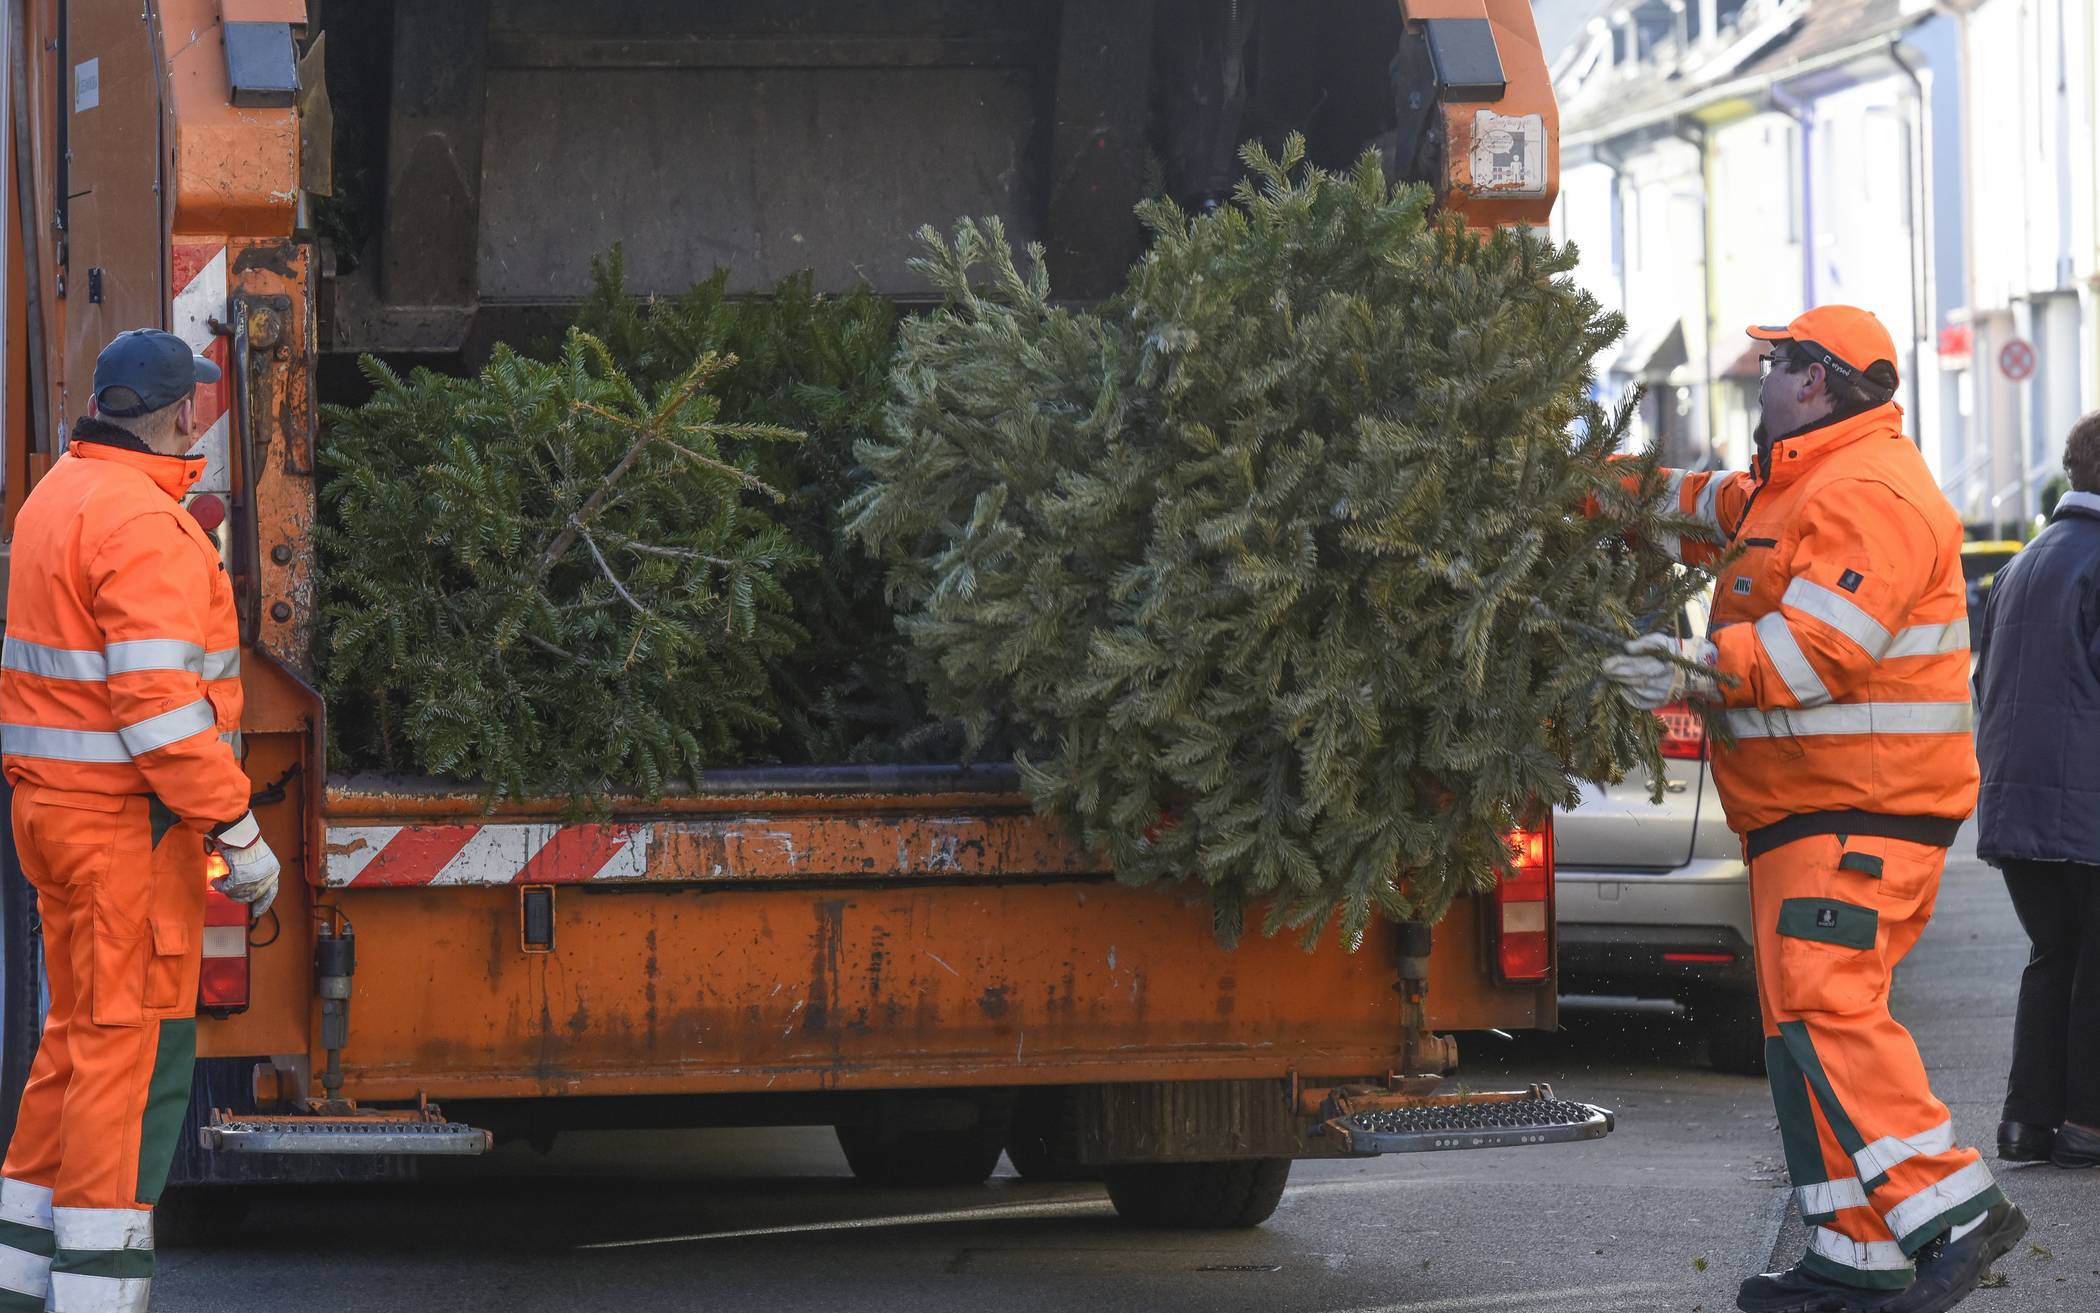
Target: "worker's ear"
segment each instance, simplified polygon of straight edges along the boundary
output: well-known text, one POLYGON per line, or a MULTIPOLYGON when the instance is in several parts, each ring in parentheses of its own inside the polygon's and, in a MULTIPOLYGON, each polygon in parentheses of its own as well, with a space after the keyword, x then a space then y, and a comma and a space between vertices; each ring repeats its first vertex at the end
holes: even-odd
POLYGON ((175 419, 177 432, 186 436, 190 435, 195 431, 194 410, 194 399, 186 399, 180 403, 175 419))

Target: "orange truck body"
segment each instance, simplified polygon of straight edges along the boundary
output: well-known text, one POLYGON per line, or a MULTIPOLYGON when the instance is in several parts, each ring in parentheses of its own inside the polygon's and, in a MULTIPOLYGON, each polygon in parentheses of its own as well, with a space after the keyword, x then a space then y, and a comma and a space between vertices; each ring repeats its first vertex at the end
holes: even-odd
MULTIPOLYGON (((313 545, 320 319, 332 262, 306 223, 325 102, 307 85, 288 98, 237 86, 227 50, 236 28, 304 30, 304 0, 158 0, 142 5, 19 3, 14 105, 27 108, 10 187, 5 480, 9 518, 85 408, 94 354, 117 330, 151 324, 187 333, 228 369, 199 402, 218 442, 226 544, 242 611, 246 757, 266 837, 286 865, 274 936, 254 935, 247 1009, 200 1023, 200 1054, 255 1063, 259 1105, 289 1107, 318 1094, 323 1065, 313 946, 323 924, 354 926, 358 954, 340 1095, 363 1103, 873 1091, 1260 1079, 1316 1086, 1446 1071, 1455 1049, 1433 1032, 1553 1025, 1553 982, 1497 983, 1489 899, 1462 897, 1437 929, 1426 993, 1402 990, 1395 927, 1377 925, 1357 952, 1251 935, 1234 950, 1218 945, 1200 888, 1124 888, 998 777, 924 775, 902 787, 879 772, 749 773, 579 822, 557 801, 484 810, 478 793, 421 780, 330 779, 325 708, 313 688, 317 601, 313 545)), ((1544 137, 1544 183, 1496 192, 1474 147, 1485 110, 1446 106, 1447 203, 1483 222, 1542 222, 1552 200, 1554 105, 1525 0, 1413 0, 1422 17, 1481 19, 1496 31, 1509 83, 1498 110, 1528 119, 1544 137)), ((417 124, 395 121, 396 171, 427 160, 417 124)), ((506 57, 529 62, 538 48, 513 34, 506 57)))

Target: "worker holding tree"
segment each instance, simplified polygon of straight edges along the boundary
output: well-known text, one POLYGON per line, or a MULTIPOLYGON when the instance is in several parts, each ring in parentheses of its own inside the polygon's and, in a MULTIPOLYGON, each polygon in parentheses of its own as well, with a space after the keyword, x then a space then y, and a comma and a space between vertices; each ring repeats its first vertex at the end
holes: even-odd
POLYGON ((196 442, 193 389, 220 373, 176 335, 141 329, 118 336, 98 357, 93 379, 96 414, 74 424, 70 446, 28 496, 15 523, 0 690, 0 750, 14 793, 12 824, 21 867, 38 894, 50 1011, 0 1176, 0 1309, 144 1313, 153 1265, 152 1210, 167 1176, 190 1096, 209 846, 229 867, 217 886, 261 915, 275 895, 279 866, 249 809, 249 784, 230 742, 242 712, 237 615, 216 547, 179 502, 204 471, 205 459, 185 455, 196 442))
POLYGON ((1913 1038, 1889 1013, 1890 972, 1919 939, 1933 908, 1947 849, 1977 800, 1978 768, 1971 735, 1968 637, 1959 520, 1901 426, 1894 341, 1873 314, 1831 305, 1749 335, 1767 342, 1754 472, 1665 472, 1667 504, 1704 531, 1663 545, 1688 563, 1718 567, 1710 638, 1696 655, 1711 675, 1672 661, 1676 640, 1660 634, 1635 639, 1603 666, 1630 702, 1652 708, 1688 694, 1718 706, 1734 742, 1715 751, 1713 773, 1731 827, 1745 839, 1768 1072, 1798 1208, 1811 1233, 1807 1254, 1794 1268, 1745 1280, 1737 1303, 1749 1313, 1935 1313, 1959 1303, 2027 1227, 1974 1150, 1957 1144, 1948 1108, 1934 1096, 1913 1038))

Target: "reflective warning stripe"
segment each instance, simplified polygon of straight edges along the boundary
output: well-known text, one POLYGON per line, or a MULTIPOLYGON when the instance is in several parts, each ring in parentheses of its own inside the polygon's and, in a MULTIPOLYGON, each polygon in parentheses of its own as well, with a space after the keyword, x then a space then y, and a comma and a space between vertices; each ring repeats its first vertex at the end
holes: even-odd
POLYGON ((128 763, 133 757, 118 734, 110 732, 82 731, 13 724, 0 724, 0 752, 11 755, 91 763, 128 763))
MULTIPOLYGON (((1685 476, 1682 471, 1667 471, 1665 486, 1652 504, 1652 508, 1663 515, 1682 516, 1681 497, 1685 476)), ((1682 535, 1674 530, 1657 530, 1657 546, 1671 557, 1681 559, 1683 552, 1682 535)))
POLYGON ((1885 1217, 1888 1229, 1903 1242, 1942 1216, 1996 1189, 1994 1179, 1986 1164, 1979 1159, 1920 1191, 1889 1211, 1885 1217))
POLYGON ((1717 537, 1725 537, 1725 531, 1718 518, 1717 499, 1723 476, 1717 473, 1709 476, 1695 502, 1694 514, 1714 532, 1717 537))
POLYGON ((208 680, 225 678, 239 673, 239 649, 208 652, 200 645, 175 639, 126 640, 109 644, 105 651, 51 647, 8 636, 0 662, 6 668, 47 678, 94 683, 114 675, 155 671, 191 671, 208 680))
MULTIPOLYGON (((42 1309, 48 1291, 51 1259, 47 1256, 26 1252, 5 1244, 0 1244, 0 1294, 10 1292, 27 1298, 18 1306, 42 1309)), ((9 1308, 10 1302, 0 1298, 0 1309, 9 1308)))
POLYGON ((1738 739, 1881 734, 1969 734, 1973 728, 1973 709, 1969 701, 1955 702, 1864 703, 1831 704, 1798 710, 1742 708, 1725 713, 1728 726, 1738 739))
MULTIPOLYGON (((50 1313, 147 1313, 151 1284, 151 1276, 121 1277, 82 1272, 61 1271, 54 1263, 50 1288, 50 1313)), ((151 1251, 144 1251, 143 1255, 150 1269, 152 1255, 151 1251)))
POLYGON ((1829 702, 1831 694, 1801 648, 1797 638, 1781 612, 1773 611, 1761 616, 1752 627, 1770 662, 1798 703, 1804 708, 1819 706, 1829 702))
POLYGON ((53 1229, 53 1191, 49 1188, 11 1178, 0 1178, 0 1220, 46 1231, 53 1229))
POLYGON ((50 1283, 51 1313, 144 1313, 147 1307, 154 1255, 152 1216, 149 1210, 124 1208, 60 1208, 54 1209, 54 1225, 58 1246, 53 1259, 50 1283))
POLYGON ((1969 650, 1971 641, 1969 620, 1965 618, 1944 624, 1910 626, 1899 631, 1883 655, 1883 660, 1930 655, 1938 655, 1969 650))
POLYGON ((120 727, 118 734, 131 757, 136 757, 181 741, 199 733, 216 730, 216 715, 208 699, 199 699, 193 702, 133 724, 120 727))
POLYGON ((1884 1176, 1893 1166, 1916 1156, 1932 1156, 1950 1151, 1955 1143, 1951 1119, 1912 1137, 1887 1136, 1874 1141, 1852 1155, 1862 1177, 1872 1180, 1884 1176))
POLYGON ((1859 1179, 1854 1176, 1833 1180, 1804 1184, 1795 1189, 1797 1208, 1805 1218, 1830 1217, 1843 1209, 1866 1207, 1868 1203, 1867 1196, 1859 1179))
POLYGON ((4 639, 4 652, 0 652, 0 665, 7 669, 53 679, 88 682, 104 680, 106 673, 104 658, 100 651, 48 647, 10 636, 4 639))
POLYGON ((1880 660, 1892 641, 1889 631, 1848 597, 1802 577, 1796 577, 1789 584, 1780 602, 1827 623, 1853 642, 1872 660, 1880 660))
POLYGON ((1912 1264, 1899 1245, 1891 1241, 1856 1241, 1826 1227, 1819 1226, 1810 1230, 1809 1251, 1849 1269, 1866 1272, 1907 1271, 1912 1264))

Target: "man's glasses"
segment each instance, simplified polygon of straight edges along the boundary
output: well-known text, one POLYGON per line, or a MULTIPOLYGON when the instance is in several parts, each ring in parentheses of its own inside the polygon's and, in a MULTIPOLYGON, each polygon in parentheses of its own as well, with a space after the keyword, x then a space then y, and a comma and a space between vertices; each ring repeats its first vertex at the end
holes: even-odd
POLYGON ((1769 377, 1776 370, 1791 370, 1801 362, 1792 353, 1781 351, 1774 351, 1760 358, 1759 367, 1759 377, 1761 381, 1769 377))

